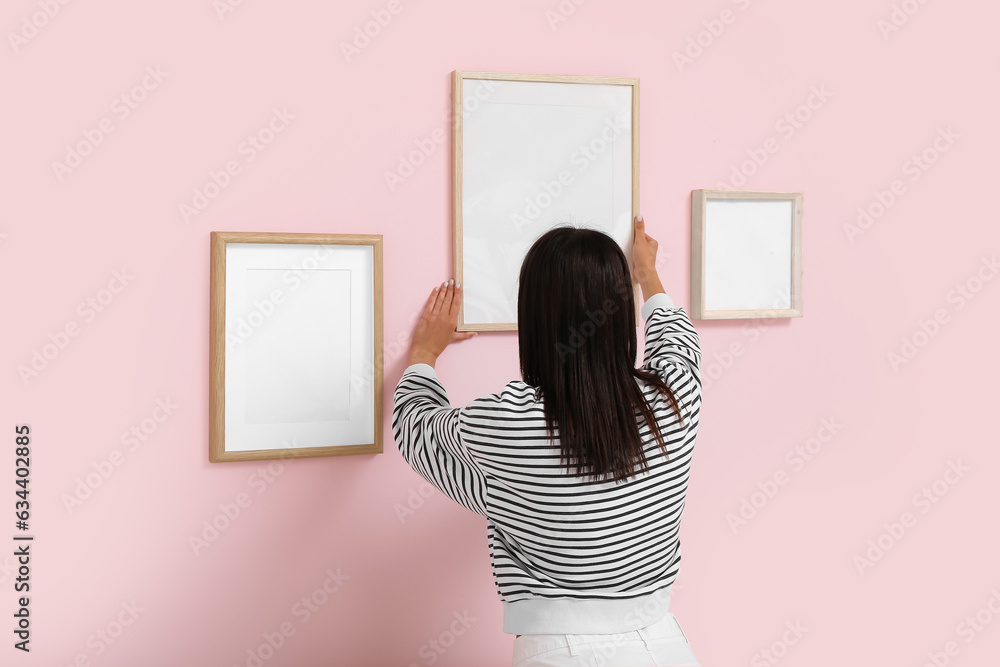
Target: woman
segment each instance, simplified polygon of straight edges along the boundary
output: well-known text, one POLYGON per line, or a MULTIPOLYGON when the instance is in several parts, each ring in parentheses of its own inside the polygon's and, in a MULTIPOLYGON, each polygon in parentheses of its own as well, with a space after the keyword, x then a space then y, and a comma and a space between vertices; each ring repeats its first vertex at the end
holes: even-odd
POLYGON ((671 585, 678 574, 681 557, 678 536, 701 403, 700 340, 687 314, 665 294, 655 269, 656 241, 646 234, 641 215, 635 219, 634 270, 644 298, 645 349, 641 369, 635 369, 637 347, 634 297, 627 258, 613 239, 599 231, 559 227, 541 236, 526 253, 519 278, 518 309, 520 368, 524 381, 510 381, 502 391, 453 409, 433 367, 446 345, 475 335, 455 331, 462 290, 453 280, 434 288, 414 332, 409 361, 394 395, 393 434, 402 456, 420 475, 462 506, 486 517, 492 566, 504 613, 504 631, 515 635, 513 664, 517 667, 549 665, 700 665, 669 607, 671 585))

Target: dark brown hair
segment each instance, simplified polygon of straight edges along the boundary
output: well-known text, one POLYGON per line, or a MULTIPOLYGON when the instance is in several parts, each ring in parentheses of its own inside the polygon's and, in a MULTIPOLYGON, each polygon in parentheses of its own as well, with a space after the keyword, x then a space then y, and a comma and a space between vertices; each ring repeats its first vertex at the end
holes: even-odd
POLYGON ((681 411, 673 392, 657 374, 636 368, 637 347, 635 305, 628 261, 616 241, 601 231, 558 226, 538 238, 527 252, 521 267, 518 290, 518 319, 520 368, 524 382, 535 387, 543 403, 549 437, 553 438, 558 427, 562 458, 569 469, 571 460, 575 462, 577 474, 598 478, 611 473, 615 482, 627 479, 635 473, 637 462, 643 472, 648 469, 637 417, 641 413, 665 455, 667 451, 657 421, 636 379, 643 380, 668 398, 680 421, 681 411))

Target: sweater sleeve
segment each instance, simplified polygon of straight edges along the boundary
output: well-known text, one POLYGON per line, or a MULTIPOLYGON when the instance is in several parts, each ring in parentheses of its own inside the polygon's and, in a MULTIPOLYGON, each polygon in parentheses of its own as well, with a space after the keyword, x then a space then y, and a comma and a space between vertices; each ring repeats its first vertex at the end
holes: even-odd
POLYGON ((450 498, 464 507, 483 516, 487 515, 487 496, 486 475, 459 437, 460 409, 451 408, 449 399, 433 368, 427 364, 413 364, 405 370, 395 390, 393 416, 393 435, 402 457, 420 475, 450 498))
POLYGON ((645 323, 645 343, 643 368, 657 372, 675 390, 692 383, 699 396, 701 391, 700 365, 702 356, 699 337, 686 311, 681 307, 676 307, 666 293, 657 293, 648 298, 640 311, 645 323))

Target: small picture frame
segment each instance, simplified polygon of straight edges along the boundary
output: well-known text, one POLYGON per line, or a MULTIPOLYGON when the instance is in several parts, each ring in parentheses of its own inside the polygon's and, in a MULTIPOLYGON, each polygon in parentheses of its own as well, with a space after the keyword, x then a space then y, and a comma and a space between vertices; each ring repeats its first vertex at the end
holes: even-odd
POLYGON ((700 189, 692 191, 691 286, 691 316, 698 319, 789 318, 802 316, 802 237, 803 195, 799 193, 700 189))
MULTIPOLYGON (((457 329, 461 331, 517 330, 518 275, 526 252, 537 238, 557 225, 602 230, 617 241, 631 264, 634 218, 639 209, 639 79, 633 78, 453 71, 453 173, 454 277, 464 288, 457 329)), ((634 283, 637 316, 642 304, 638 283, 634 283)))
POLYGON ((209 422, 209 461, 219 462, 382 453, 383 375, 382 235, 212 232, 210 240, 209 422))

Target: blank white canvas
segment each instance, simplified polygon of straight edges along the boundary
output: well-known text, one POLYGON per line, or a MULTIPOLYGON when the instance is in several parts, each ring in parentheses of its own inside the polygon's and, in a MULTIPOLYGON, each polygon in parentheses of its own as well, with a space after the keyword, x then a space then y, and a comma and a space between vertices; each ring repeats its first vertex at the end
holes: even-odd
POLYGON ((238 451, 366 444, 374 442, 373 308, 373 250, 371 246, 334 246, 303 244, 228 243, 226 247, 226 326, 225 395, 226 451, 238 451))
POLYGON ((791 307, 793 206, 793 200, 709 199, 705 203, 705 310, 786 309, 791 307))
MULTIPOLYGON (((351 271, 344 269, 315 269, 309 271, 298 292, 279 306, 280 315, 257 329, 246 341, 246 424, 347 420, 350 416, 350 299, 351 271)), ((276 275, 283 269, 246 269, 248 297, 256 301, 268 298, 276 275)))
POLYGON ((462 205, 464 320, 466 324, 516 322, 518 277, 523 258, 533 241, 550 229, 561 224, 598 229, 611 235, 630 256, 632 233, 632 120, 631 86, 507 81, 491 81, 492 92, 483 101, 480 81, 466 80, 464 86, 462 205))

